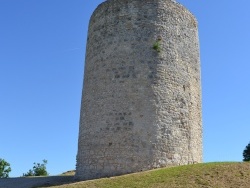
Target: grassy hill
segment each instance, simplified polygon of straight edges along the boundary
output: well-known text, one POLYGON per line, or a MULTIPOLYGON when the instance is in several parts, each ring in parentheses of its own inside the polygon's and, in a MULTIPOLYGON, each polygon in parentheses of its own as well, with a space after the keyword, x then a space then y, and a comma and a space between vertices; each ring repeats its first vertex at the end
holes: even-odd
POLYGON ((53 186, 53 188, 108 188, 250 188, 250 163, 206 163, 204 164, 198 164, 160 169, 144 172, 132 174, 116 177, 93 180, 74 183, 65 185, 57 186, 53 186))

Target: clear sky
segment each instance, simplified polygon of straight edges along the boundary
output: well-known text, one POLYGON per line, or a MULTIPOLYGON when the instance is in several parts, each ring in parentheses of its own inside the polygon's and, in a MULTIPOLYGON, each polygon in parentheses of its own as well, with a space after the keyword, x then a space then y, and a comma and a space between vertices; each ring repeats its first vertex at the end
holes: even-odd
MULTIPOLYGON (((32 168, 34 162, 40 162, 44 159, 48 160, 47 169, 52 176, 75 168, 77 147, 81 94, 83 78, 84 62, 88 23, 92 12, 102 0, 0 0, 0 142, 0 157, 8 161, 12 168, 11 177, 20 176, 32 168)), ((250 0, 211 0, 207 1, 199 0, 178 0, 184 5, 195 15, 199 23, 199 28, 202 70, 202 86, 204 141, 204 161, 241 161, 243 150, 250 140, 250 10, 250 0)))

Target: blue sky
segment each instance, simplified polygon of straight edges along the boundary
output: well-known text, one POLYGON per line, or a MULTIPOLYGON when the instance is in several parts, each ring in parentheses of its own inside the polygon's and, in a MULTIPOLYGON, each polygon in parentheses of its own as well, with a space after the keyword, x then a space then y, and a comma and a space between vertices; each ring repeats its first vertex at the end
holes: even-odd
MULTIPOLYGON (((20 0, 0 0, 0 131, 1 135, 0 158, 6 159, 11 165, 12 169, 11 176, 20 176, 32 168, 34 162, 40 162, 44 159, 48 160, 47 169, 52 176, 75 168, 79 121, 80 106, 88 22, 92 12, 102 0, 20 0)), ((250 0, 227 1, 223 0, 218 1, 212 0, 207 1, 195 0, 178 0, 184 5, 195 15, 199 23, 200 46, 201 52, 202 76, 203 122, 204 134, 204 161, 241 161, 243 150, 250 140, 250 21, 250 0)))

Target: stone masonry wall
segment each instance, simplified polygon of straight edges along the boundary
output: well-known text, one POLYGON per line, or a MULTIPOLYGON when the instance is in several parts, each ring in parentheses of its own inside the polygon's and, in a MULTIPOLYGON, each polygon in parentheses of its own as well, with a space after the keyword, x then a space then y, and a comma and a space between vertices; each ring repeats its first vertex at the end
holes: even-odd
POLYGON ((202 161, 202 133, 201 110, 200 63, 197 24, 196 20, 192 14, 179 4, 170 0, 109 0, 99 5, 93 14, 90 21, 85 65, 84 84, 82 98, 79 137, 76 172, 76 179, 90 179, 118 175, 167 166, 190 164, 202 161))

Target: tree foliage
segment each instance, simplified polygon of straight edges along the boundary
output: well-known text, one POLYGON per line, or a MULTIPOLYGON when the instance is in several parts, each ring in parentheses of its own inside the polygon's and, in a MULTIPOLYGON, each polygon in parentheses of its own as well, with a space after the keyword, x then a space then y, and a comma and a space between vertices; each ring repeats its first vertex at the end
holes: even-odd
POLYGON ((244 151, 243 152, 243 161, 250 161, 250 142, 246 147, 244 151))
POLYGON ((43 163, 32 163, 34 164, 33 169, 31 169, 26 173, 23 174, 23 176, 47 176, 49 175, 46 168, 47 162, 47 160, 43 160, 43 163))
POLYGON ((0 158, 0 178, 8 178, 9 177, 9 173, 11 172, 10 164, 6 161, 5 160, 0 158))

